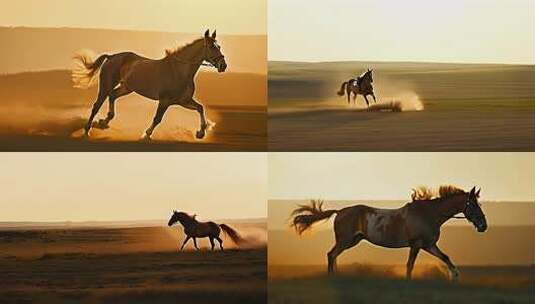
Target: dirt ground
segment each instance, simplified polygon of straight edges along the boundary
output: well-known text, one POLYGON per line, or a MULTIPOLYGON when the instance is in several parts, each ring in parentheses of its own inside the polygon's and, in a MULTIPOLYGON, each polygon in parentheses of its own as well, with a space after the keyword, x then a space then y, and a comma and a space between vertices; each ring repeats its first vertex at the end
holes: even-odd
POLYGON ((523 151, 535 149, 535 124, 533 118, 535 111, 535 66, 434 64, 418 63, 369 63, 357 62, 311 63, 269 62, 269 76, 268 145, 270 151, 523 151), (345 96, 341 97, 336 94, 343 82, 358 75, 368 67, 374 68, 374 87, 380 105, 396 102, 419 105, 399 112, 387 109, 367 111, 363 97, 359 96, 355 104, 348 105, 345 96))
MULTIPOLYGON (((156 102, 135 94, 125 96, 116 102, 116 116, 110 123, 108 129, 92 128, 89 139, 82 138, 84 126, 96 95, 96 87, 86 90, 72 88, 69 71, 55 71, 33 72, 1 76, 0 89, 0 119, 0 150, 5 151, 265 151, 267 146, 266 97, 266 75, 232 73, 225 75, 206 72, 200 73, 197 78, 198 91, 196 98, 205 105, 206 116, 213 126, 203 140, 196 140, 195 134, 200 124, 199 115, 195 112, 176 106, 170 107, 159 126, 154 130, 152 142, 140 141, 142 134, 151 123, 157 106, 156 102)), ((108 103, 105 102, 95 120, 104 118, 108 110, 108 103)))
MULTIPOLYGON (((0 297, 3 303, 202 303, 266 303, 266 262, 267 254, 264 240, 248 248, 238 248, 232 245, 230 240, 224 238, 225 251, 209 251, 207 240, 199 240, 202 251, 187 250, 180 252, 176 249, 183 235, 176 228, 160 227, 143 227, 139 228, 96 228, 8 230, 0 231, 0 268, 2 272, 0 276, 0 297)), ((265 225, 255 224, 230 224, 247 237, 259 237, 265 234, 265 225)))

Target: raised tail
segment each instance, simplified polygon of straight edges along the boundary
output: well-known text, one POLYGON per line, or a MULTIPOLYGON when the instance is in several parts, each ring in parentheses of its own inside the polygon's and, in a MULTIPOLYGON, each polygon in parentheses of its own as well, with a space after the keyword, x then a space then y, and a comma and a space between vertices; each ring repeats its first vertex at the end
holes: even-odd
POLYGON ((220 227, 225 234, 230 237, 233 242, 237 245, 240 245, 246 243, 246 241, 236 230, 229 226, 225 224, 219 224, 220 227))
POLYGON ((109 58, 110 56, 106 54, 101 55, 95 60, 93 55, 88 51, 80 51, 74 54, 73 58, 75 62, 75 66, 72 70, 71 77, 75 88, 80 88, 87 89, 95 84, 95 80, 101 67, 105 60, 109 58))
POLYGON ((345 93, 346 86, 348 85, 348 81, 344 82, 343 82, 340 89, 337 93, 339 96, 343 96, 345 93))
POLYGON ((300 235, 307 230, 311 228, 313 224, 319 221, 328 219, 334 214, 338 212, 338 210, 323 210, 323 200, 311 200, 310 205, 300 205, 292 212, 293 220, 291 226, 295 228, 296 232, 300 235))

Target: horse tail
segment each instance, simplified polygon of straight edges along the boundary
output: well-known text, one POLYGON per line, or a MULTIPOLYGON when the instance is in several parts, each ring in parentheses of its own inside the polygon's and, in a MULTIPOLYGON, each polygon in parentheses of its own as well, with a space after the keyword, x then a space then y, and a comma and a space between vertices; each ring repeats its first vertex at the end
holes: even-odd
POLYGON ((348 81, 344 82, 343 82, 340 89, 337 93, 339 96, 343 96, 345 93, 345 89, 348 84, 348 81))
POLYGON ((233 242, 237 245, 239 245, 245 243, 246 241, 236 230, 225 224, 220 224, 219 226, 226 235, 230 237, 233 242))
POLYGON ((300 235, 307 230, 311 228, 313 224, 319 221, 328 219, 334 214, 338 212, 338 210, 323 210, 323 200, 311 200, 310 205, 300 205, 292 212, 293 220, 291 226, 295 228, 296 232, 300 235))
POLYGON ((95 61, 94 56, 90 51, 80 51, 75 53, 73 57, 76 65, 72 70, 71 77, 75 88, 79 88, 86 89, 94 85, 96 77, 99 73, 101 67, 105 60, 109 58, 110 56, 106 54, 101 55, 95 61))

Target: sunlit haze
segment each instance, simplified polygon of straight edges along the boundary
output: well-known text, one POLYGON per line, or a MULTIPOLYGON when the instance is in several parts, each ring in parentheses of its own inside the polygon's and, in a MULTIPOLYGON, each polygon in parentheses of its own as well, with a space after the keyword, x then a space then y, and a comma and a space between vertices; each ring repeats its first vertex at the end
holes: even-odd
POLYGON ((3 3, 0 13, 0 26, 52 27, 70 27, 145 30, 191 33, 197 33, 203 31, 207 28, 215 29, 224 34, 250 34, 257 35, 266 33, 266 0, 220 0, 216 1, 198 0, 153 0, 149 1, 143 0, 99 0, 87 1, 53 0, 46 1, 34 0, 22 0, 3 3))
POLYGON ((269 0, 268 5, 269 60, 311 61, 363 60, 370 61, 415 61, 477 63, 512 63, 535 64, 535 28, 532 24, 535 2, 527 0, 453 0, 449 1, 397 0, 379 0, 375 1, 357 0, 314 1, 298 0, 288 1, 280 0, 269 0))
POLYGON ((361 200, 408 199, 412 188, 423 185, 434 187, 444 184, 453 184, 468 190, 473 186, 481 187, 481 199, 497 201, 535 201, 535 189, 532 184, 535 179, 535 154, 531 153, 285 153, 270 153, 269 158, 269 199, 298 199, 321 198, 332 200, 361 200))
POLYGON ((266 217, 267 181, 267 162, 265 153, 5 153, 0 160, 2 189, 0 201, 1 208, 0 221, 104 221, 168 219, 173 209, 177 209, 197 214, 200 219, 230 219, 266 217))

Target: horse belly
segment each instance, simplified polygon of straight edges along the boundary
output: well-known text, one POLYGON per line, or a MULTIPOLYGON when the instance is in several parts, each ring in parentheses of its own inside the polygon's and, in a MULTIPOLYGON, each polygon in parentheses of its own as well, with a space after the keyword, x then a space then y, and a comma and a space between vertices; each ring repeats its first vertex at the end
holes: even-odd
POLYGON ((150 99, 157 100, 160 98, 160 86, 161 82, 160 78, 159 67, 151 62, 140 62, 131 66, 130 70, 124 78, 125 85, 131 90, 145 97, 150 99))
POLYGON ((197 227, 196 232, 197 237, 208 237, 215 234, 215 232, 212 226, 213 225, 211 225, 207 223, 199 223, 197 227))
POLYGON ((366 239, 373 244, 380 246, 392 248, 408 247, 408 240, 404 216, 397 210, 391 210, 379 209, 378 211, 372 214, 368 214, 367 219, 367 230, 366 239))

